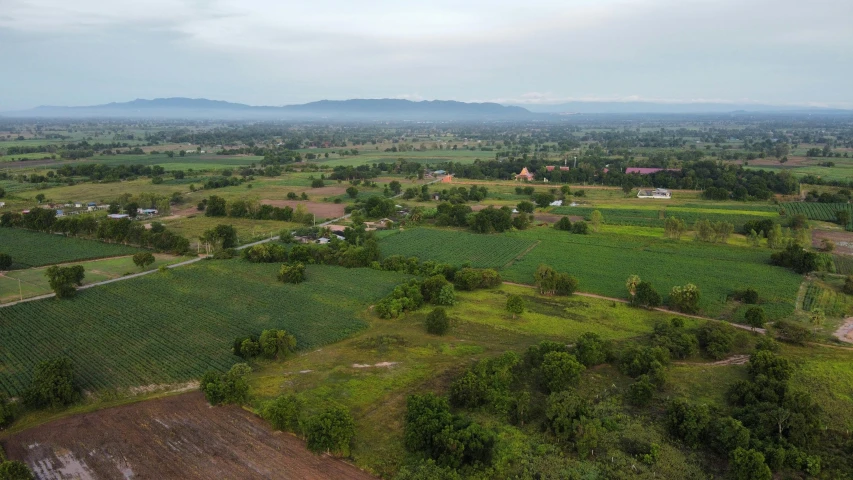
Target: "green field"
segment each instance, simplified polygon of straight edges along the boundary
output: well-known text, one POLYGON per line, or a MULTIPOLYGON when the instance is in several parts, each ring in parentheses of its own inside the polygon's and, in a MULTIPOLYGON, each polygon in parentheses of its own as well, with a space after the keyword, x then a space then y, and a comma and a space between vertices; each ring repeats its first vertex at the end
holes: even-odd
MULTIPOLYGON (((804 214, 809 220, 815 220, 835 222, 837 220, 836 211, 847 211, 853 219, 853 204, 837 203, 817 203, 795 202, 781 203, 781 208, 783 208, 788 215, 804 214)), ((853 229, 853 220, 847 225, 847 229, 853 229)))
POLYGON ((380 245, 383 256, 397 255, 414 256, 424 260, 432 260, 460 265, 466 262, 477 268, 500 268, 513 260, 535 244, 535 240, 515 238, 504 235, 479 235, 466 232, 425 228, 417 228, 382 237, 380 245))
MULTIPOLYGON (((45 294, 52 293, 45 272, 46 268, 32 268, 28 269, 10 271, 0 277, 0 304, 18 300, 21 296, 25 298, 45 294)), ((75 263, 83 266, 85 270, 83 285, 86 285, 127 275, 141 272, 140 268, 134 264, 132 256, 126 256, 75 263)), ((175 263, 187 258, 161 254, 156 254, 154 263, 146 267, 146 270, 156 269, 161 266, 175 263)))
POLYGON ((695 283, 703 294, 699 305, 705 314, 714 316, 730 314, 738 318, 738 312, 726 312, 727 297, 736 290, 752 286, 758 290, 770 318, 781 318, 793 313, 795 298, 802 277, 787 270, 769 265, 770 250, 753 248, 707 244, 691 241, 676 242, 660 238, 616 233, 583 235, 573 235, 550 228, 542 227, 501 235, 482 235, 450 230, 416 229, 383 238, 380 245, 385 255, 398 254, 458 264, 469 259, 474 266, 503 267, 501 273, 506 280, 528 284, 533 282, 533 274, 537 266, 544 263, 579 278, 581 291, 622 298, 627 296, 624 284, 629 275, 636 274, 653 284, 665 300, 672 286, 695 283), (511 259, 535 244, 534 248, 509 265, 511 259))
POLYGON ((823 311, 827 317, 845 317, 853 313, 853 297, 848 296, 841 292, 836 288, 824 282, 810 281, 807 286, 802 305, 802 310, 809 312, 815 309, 819 309, 823 311))
POLYGON ((14 263, 12 268, 16 269, 89 259, 102 258, 115 256, 130 255, 140 251, 139 248, 90 240, 37 232, 14 228, 0 228, 0 252, 11 255, 14 263))
POLYGON ((37 362, 52 356, 67 355, 74 360, 83 388, 88 391, 186 381, 197 378, 208 368, 226 369, 238 360, 230 351, 232 340, 239 335, 258 334, 265 328, 283 328, 295 334, 300 349, 309 349, 344 338, 368 326, 360 316, 367 303, 384 296, 405 277, 399 274, 372 270, 309 266, 306 283, 285 286, 275 280, 278 264, 256 265, 233 260, 221 262, 210 261, 82 291, 72 300, 43 300, 14 305, 0 310, 0 326, 4 333, 0 341, 0 387, 11 395, 19 395, 28 383, 32 369, 37 362))
POLYGON ((552 213, 575 216, 581 216, 589 220, 593 211, 598 210, 602 213, 604 220, 607 224, 650 227, 663 227, 665 217, 676 217, 685 221, 691 227, 696 221, 707 220, 714 222, 722 221, 732 223, 736 229, 742 227, 744 223, 752 220, 779 219, 778 211, 775 207, 767 205, 754 205, 740 204, 729 206, 689 204, 681 205, 664 205, 656 206, 651 204, 647 206, 628 208, 611 207, 567 206, 557 207, 551 210, 552 213))

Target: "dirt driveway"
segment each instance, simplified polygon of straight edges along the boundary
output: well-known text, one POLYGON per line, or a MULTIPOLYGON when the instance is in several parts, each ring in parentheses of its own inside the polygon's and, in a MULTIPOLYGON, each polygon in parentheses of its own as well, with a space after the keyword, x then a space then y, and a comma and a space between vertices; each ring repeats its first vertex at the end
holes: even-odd
POLYGON ((125 478, 148 479, 328 479, 370 480, 375 478, 343 461, 309 452, 302 441, 291 435, 272 431, 263 420, 238 407, 210 407, 199 391, 65 418, 16 434, 1 442, 9 458, 26 462, 40 479, 108 479, 125 478))

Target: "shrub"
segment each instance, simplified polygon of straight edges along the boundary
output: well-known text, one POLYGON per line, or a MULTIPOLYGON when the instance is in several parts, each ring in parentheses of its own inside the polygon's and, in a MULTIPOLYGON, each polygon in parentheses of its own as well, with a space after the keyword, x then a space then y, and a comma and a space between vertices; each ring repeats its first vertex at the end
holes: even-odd
POLYGON ((13 262, 12 257, 9 255, 4 253, 0 253, 0 270, 8 270, 11 266, 13 262))
POLYGON ((432 310, 427 316, 425 323, 427 332, 436 335, 443 335, 448 331, 450 322, 447 314, 444 308, 439 307, 432 310))
POLYGON ((849 295, 853 295, 853 275, 852 275, 845 277, 845 282, 843 287, 843 291, 844 293, 849 295))
POLYGON ((572 227, 572 224, 569 218, 564 216, 559 221, 555 223, 554 228, 558 230, 565 231, 571 231, 572 227))
POLYGON ((571 231, 574 234, 589 234, 589 225, 584 221, 579 221, 572 224, 571 231))
POLYGON ((730 466, 733 480, 770 480, 772 477, 772 473, 766 464, 764 455, 754 450, 749 450, 742 448, 738 448, 732 452, 730 466))
POLYGON ((672 288, 669 298, 670 306, 674 309, 686 313, 694 314, 698 312, 699 306, 700 293, 698 287, 692 284, 688 284, 684 286, 676 286, 672 288))
POLYGON ((733 327, 727 324, 716 322, 708 322, 700 328, 697 335, 700 345, 710 357, 716 360, 722 360, 732 349, 736 333, 733 327))
POLYGON ((0 465, 0 480, 34 480, 35 478, 33 474, 25 463, 18 461, 3 461, 0 465))
POLYGON ((757 304, 759 300, 758 294, 756 290, 750 287, 744 290, 736 292, 733 296, 734 299, 742 302, 746 304, 757 304))
POLYGON ((569 296, 573 294, 577 289, 579 285, 578 279, 565 273, 559 273, 556 278, 555 291, 556 295, 569 296))
POLYGON ((36 408, 50 407, 55 408, 69 405, 77 399, 78 389, 75 381, 74 366, 72 360, 65 357, 40 362, 35 368, 30 387, 25 391, 23 397, 26 405, 36 408))
POLYGON ((263 331, 258 341, 258 346, 261 352, 267 358, 274 358, 285 357, 296 350, 296 337, 284 330, 267 329, 263 331))
POLYGON ((781 320, 775 322, 773 326, 777 334, 780 339, 787 342, 801 345, 809 338, 810 334, 809 330, 801 325, 792 322, 782 321, 781 320))
POLYGON ((656 381, 656 376, 660 375, 670 360, 668 350, 660 347, 653 347, 632 345, 623 351, 619 358, 618 365, 620 372, 634 378, 644 374, 649 374, 652 379, 656 381))
POLYGON ((745 313, 745 317, 747 324, 751 327, 753 331, 757 328, 762 328, 766 320, 766 315, 763 308, 759 307, 750 307, 745 313))
POLYGON ((750 443, 750 430, 743 425, 740 421, 731 417, 724 417, 716 420, 711 427, 711 437, 714 448, 721 454, 727 454, 739 448, 748 448, 750 443))
POLYGON ((133 255, 133 260, 134 264, 144 270, 146 266, 147 266, 155 262, 155 257, 149 252, 141 252, 133 255))
POLYGON ((290 283, 297 284, 303 282, 305 279, 305 265, 299 261, 291 264, 282 264, 278 276, 278 280, 285 283, 290 283))
POLYGON ((300 422, 300 416, 304 402, 294 395, 281 395, 275 399, 264 403, 261 409, 261 415, 274 429, 282 431, 299 432, 301 427, 300 422))
POLYGON ((655 323, 652 339, 654 345, 667 349, 672 357, 682 359, 687 358, 697 353, 699 349, 699 345, 698 340, 694 334, 686 332, 683 326, 683 320, 679 318, 674 318, 667 322, 663 321, 655 323))
POLYGON ((329 409, 324 412, 309 419, 306 426, 306 438, 308 448, 315 452, 330 452, 339 453, 345 456, 349 454, 350 442, 355 433, 355 425, 351 414, 343 407, 337 406, 329 409))
POLYGON ((575 422, 581 418, 589 414, 589 407, 586 401, 571 391, 560 391, 551 394, 548 398, 546 404, 546 416, 548 420, 548 428, 558 441, 567 442, 573 441, 575 437, 575 422))
POLYGON ((645 406, 650 402, 654 394, 655 386, 652 382, 649 376, 644 374, 639 377, 633 384, 629 386, 627 394, 627 399, 629 403, 638 406, 645 406))

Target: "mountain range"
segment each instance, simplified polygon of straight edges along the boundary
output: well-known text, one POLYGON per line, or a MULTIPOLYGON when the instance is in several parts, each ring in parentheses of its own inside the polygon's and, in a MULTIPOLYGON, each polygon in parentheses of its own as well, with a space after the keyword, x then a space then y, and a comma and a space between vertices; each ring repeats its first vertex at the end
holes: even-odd
POLYGON ((508 121, 543 120, 558 115, 589 114, 619 115, 624 114, 729 114, 747 113, 812 114, 849 114, 853 111, 813 107, 783 106, 724 103, 676 103, 579 101, 553 105, 504 105, 496 103, 470 103, 455 101, 414 101, 399 99, 372 99, 324 100, 302 104, 279 106, 258 106, 199 98, 172 97, 174 98, 140 99, 126 102, 89 106, 41 106, 28 110, 0 113, 4 117, 55 118, 144 118, 250 120, 279 120, 380 121, 384 120, 409 121, 508 121))

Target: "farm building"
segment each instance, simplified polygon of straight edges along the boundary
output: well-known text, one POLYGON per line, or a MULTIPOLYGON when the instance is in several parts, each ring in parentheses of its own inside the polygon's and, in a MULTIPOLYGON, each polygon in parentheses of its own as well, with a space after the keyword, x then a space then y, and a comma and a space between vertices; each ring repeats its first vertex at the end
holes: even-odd
POLYGON ((452 181, 452 175, 446 175, 441 179, 440 183, 451 183, 452 181))
POLYGON ((516 180, 528 181, 532 181, 534 179, 534 175, 530 173, 526 167, 523 167, 522 171, 518 174, 515 177, 516 180))
POLYGON ((111 219, 120 219, 129 218, 129 215, 127 214, 110 214, 106 216, 111 219))
POLYGON ((662 171, 666 171, 677 172, 681 169, 673 169, 655 168, 633 167, 628 167, 625 171, 626 174, 632 174, 647 175, 657 173, 662 171))
POLYGON ((643 189, 638 191, 637 197, 640 198, 671 199, 671 192, 666 189, 657 188, 653 190, 643 189))

